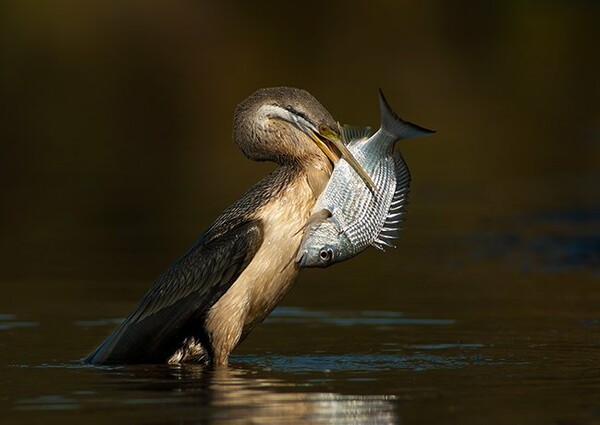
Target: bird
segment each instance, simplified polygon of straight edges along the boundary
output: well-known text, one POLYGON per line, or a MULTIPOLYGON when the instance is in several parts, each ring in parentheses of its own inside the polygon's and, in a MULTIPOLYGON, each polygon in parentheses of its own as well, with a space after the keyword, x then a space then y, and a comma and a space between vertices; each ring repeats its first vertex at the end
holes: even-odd
POLYGON ((278 167, 248 190, 241 198, 225 209, 189 249, 158 277, 139 303, 110 336, 83 360, 92 365, 178 363, 198 363, 226 367, 232 352, 258 323, 263 321, 289 291, 299 275, 300 267, 294 260, 313 206, 329 180, 335 163, 342 157, 349 162, 369 186, 373 183, 341 141, 341 126, 314 96, 305 90, 289 87, 271 87, 257 90, 235 108, 233 119, 233 141, 249 160, 275 162, 278 167))

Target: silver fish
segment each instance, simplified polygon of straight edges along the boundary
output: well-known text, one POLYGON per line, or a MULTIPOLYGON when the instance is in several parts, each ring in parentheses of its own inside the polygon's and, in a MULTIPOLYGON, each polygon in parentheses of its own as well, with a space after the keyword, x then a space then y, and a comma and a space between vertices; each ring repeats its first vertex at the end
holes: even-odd
POLYGON ((370 129, 343 127, 343 138, 352 154, 371 178, 375 187, 375 192, 366 186, 362 178, 342 159, 337 163, 326 187, 319 197, 309 219, 296 259, 301 267, 326 267, 353 257, 371 245, 383 250, 385 246, 394 246, 391 242, 396 237, 404 218, 410 183, 410 171, 399 152, 393 153, 397 140, 427 135, 435 132, 400 119, 393 111, 380 90, 379 99, 381 120, 380 129, 370 137, 370 129))

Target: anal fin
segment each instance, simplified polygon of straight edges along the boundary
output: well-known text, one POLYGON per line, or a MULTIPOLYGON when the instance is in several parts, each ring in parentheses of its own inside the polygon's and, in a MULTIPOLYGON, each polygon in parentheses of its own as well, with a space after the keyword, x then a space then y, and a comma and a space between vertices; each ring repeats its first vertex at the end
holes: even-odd
POLYGON ((396 188, 392 200, 388 214, 380 232, 371 245, 378 249, 383 250, 387 247, 396 248, 392 241, 398 237, 398 231, 400 230, 405 219, 406 211, 410 189, 410 183, 411 179, 410 172, 407 165, 399 152, 395 152, 393 157, 395 166, 396 184, 396 188))

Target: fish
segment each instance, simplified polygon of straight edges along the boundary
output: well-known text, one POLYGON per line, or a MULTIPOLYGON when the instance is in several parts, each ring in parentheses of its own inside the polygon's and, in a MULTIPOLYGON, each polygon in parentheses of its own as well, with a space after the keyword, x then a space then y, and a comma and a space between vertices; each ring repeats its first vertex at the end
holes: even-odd
POLYGON ((395 247, 392 242, 397 236, 405 217, 411 178, 410 171, 400 152, 394 152, 395 145, 399 140, 429 135, 436 132, 401 119, 392 109, 380 89, 379 94, 380 120, 380 129, 372 135, 369 127, 342 126, 342 138, 351 153, 370 177, 374 185, 374 189, 366 185, 360 175, 342 158, 336 163, 328 184, 318 198, 304 229, 304 235, 295 260, 302 268, 320 267, 324 268, 336 263, 350 259, 370 246, 383 250, 387 247, 395 247))

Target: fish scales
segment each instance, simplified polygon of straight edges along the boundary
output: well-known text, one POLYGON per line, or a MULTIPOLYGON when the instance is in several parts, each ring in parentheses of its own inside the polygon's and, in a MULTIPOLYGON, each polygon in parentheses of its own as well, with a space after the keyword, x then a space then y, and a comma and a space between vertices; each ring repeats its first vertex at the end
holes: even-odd
POLYGON ((386 154, 379 162, 372 161, 369 150, 369 145, 364 141, 358 141, 349 145, 348 148, 370 176, 377 190, 376 196, 369 190, 361 190, 364 186, 362 179, 344 160, 340 160, 336 171, 339 175, 334 179, 326 192, 316 203, 315 210, 325 209, 331 212, 340 229, 357 249, 364 249, 374 240, 385 222, 396 185, 393 159, 386 154))
POLYGON ((395 237, 402 221, 409 188, 410 176, 407 165, 398 152, 394 154, 394 148, 397 140, 431 134, 432 131, 403 120, 394 113, 380 91, 381 128, 371 137, 369 129, 360 129, 353 127, 344 127, 342 136, 352 154, 372 180, 375 191, 368 187, 362 177, 342 158, 336 165, 328 184, 316 202, 305 232, 296 260, 303 267, 324 267, 353 257, 371 245, 381 249, 385 246, 392 246, 389 241, 395 237))

